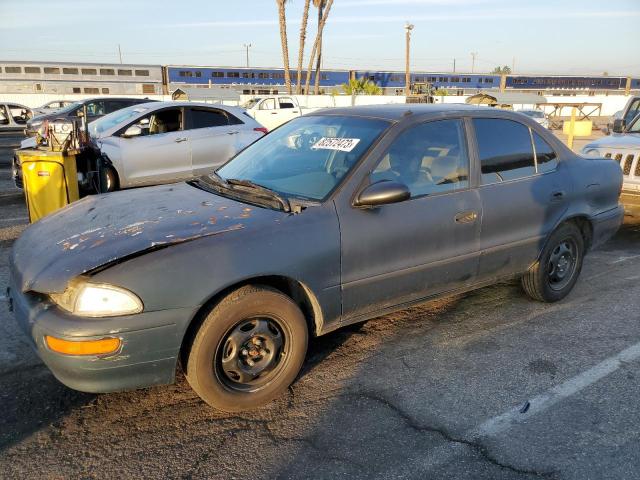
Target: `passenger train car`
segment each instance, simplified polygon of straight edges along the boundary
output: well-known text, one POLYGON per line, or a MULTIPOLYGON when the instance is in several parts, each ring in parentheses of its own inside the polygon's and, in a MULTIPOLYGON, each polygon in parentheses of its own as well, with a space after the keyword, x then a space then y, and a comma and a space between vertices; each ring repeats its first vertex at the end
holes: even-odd
POLYGON ((85 63, 45 62, 14 62, 6 61, 0 63, 0 94, 31 93, 67 95, 79 94, 86 95, 161 95, 163 91, 163 71, 161 66, 155 65, 109 64, 85 63))
MULTIPOLYGON (((0 94, 23 94, 36 93, 70 97, 77 95, 134 95, 139 96, 168 95, 181 86, 220 86, 233 89, 242 94, 255 94, 259 95, 285 93, 284 70, 275 68, 251 68, 235 67, 88 63, 0 61, 0 94)), ((437 72, 411 72, 411 85, 430 85, 454 95, 468 95, 488 90, 535 91, 541 94, 558 94, 565 95, 606 93, 611 94, 622 94, 640 90, 640 78, 611 76, 495 75, 497 74, 437 72)), ((323 93, 340 92, 340 86, 353 78, 366 78, 378 84, 386 95, 405 95, 405 73, 400 71, 333 70, 322 70, 319 84, 323 93)), ((291 70, 292 82, 297 83, 296 72, 291 70)))

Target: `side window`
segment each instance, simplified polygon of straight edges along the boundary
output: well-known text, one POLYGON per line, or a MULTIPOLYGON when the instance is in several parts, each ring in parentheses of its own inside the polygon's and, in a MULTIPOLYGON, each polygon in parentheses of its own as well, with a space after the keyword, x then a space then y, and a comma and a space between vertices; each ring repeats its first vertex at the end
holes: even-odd
POLYGON ((537 168, 537 173, 544 173, 552 171, 556 168, 558 162, 557 155, 550 145, 536 132, 532 132, 534 143, 537 168))
POLYGON ((28 110, 21 106, 17 105, 8 105, 9 112, 13 118, 14 122, 18 124, 26 124, 30 117, 28 110))
POLYGON ((0 125, 8 125, 9 123, 9 119, 6 113, 5 107, 2 105, 0 105, 0 125))
POLYGON ((191 108, 191 128, 194 129, 216 127, 229 125, 229 123, 224 112, 217 110, 199 109, 191 108))
POLYGON ((105 102, 101 101, 92 102, 87 104, 86 107, 87 115, 92 116, 105 115, 106 113, 105 102))
POLYGON ((481 164, 482 184, 489 184, 531 176, 536 173, 535 163, 529 127, 511 120, 475 118, 473 122, 478 148, 479 157, 481 164))
POLYGON ((382 180, 390 180, 403 183, 408 187, 413 197, 463 189, 469 187, 469 161, 466 146, 463 122, 457 119, 428 122, 408 129, 399 135, 390 147, 387 153, 372 173, 370 179, 372 183, 382 180))
POLYGON ((276 106, 275 105, 275 99, 271 98, 264 100, 261 104, 259 108, 261 110, 275 110, 276 106))
POLYGON ((295 108, 295 106, 292 99, 288 97, 281 97, 283 98, 279 98, 279 107, 282 109, 290 109, 295 108))
POLYGON ((169 110, 164 110, 151 114, 149 120, 149 134, 152 135, 180 131, 182 122, 182 111, 179 109, 167 109, 169 110))
POLYGON ((628 111, 624 118, 626 123, 629 124, 635 117, 637 115, 640 113, 640 99, 635 99, 630 106, 628 111))

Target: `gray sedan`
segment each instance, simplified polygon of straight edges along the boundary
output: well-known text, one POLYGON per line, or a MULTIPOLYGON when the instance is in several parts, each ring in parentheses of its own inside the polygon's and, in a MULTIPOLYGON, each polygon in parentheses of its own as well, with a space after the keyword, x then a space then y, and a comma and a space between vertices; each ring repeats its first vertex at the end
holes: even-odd
POLYGON ((69 387, 89 392, 106 392, 173 382, 179 364, 192 387, 210 406, 229 411, 254 408, 281 394, 295 379, 303 363, 309 338, 441 295, 464 292, 508 278, 520 277, 524 291, 535 300, 554 303, 568 295, 577 281, 586 253, 615 234, 624 214, 617 201, 623 176, 614 161, 580 158, 530 118, 510 112, 461 106, 398 105, 331 109, 294 119, 248 147, 215 173, 194 182, 88 197, 28 227, 12 249, 10 297, 17 321, 54 375, 69 387))
POLYGON ((239 151, 265 134, 266 130, 239 107, 186 102, 154 102, 129 107, 105 116, 89 124, 89 131, 97 148, 109 167, 107 171, 108 189, 110 190, 169 183, 193 178, 210 172, 228 160, 239 151))

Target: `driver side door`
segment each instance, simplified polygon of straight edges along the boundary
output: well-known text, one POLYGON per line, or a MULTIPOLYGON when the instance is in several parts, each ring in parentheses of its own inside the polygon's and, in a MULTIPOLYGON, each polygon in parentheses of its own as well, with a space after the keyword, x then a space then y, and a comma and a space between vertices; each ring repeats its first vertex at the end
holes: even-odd
POLYGON ((131 137, 121 136, 120 143, 121 160, 126 179, 126 183, 130 186, 152 185, 163 183, 175 182, 191 178, 191 164, 188 143, 184 130, 184 113, 182 108, 175 107, 159 110, 138 119, 135 123, 142 128, 142 135, 131 137))
POLYGON ((341 229, 343 321, 348 323, 390 307, 419 300, 430 295, 443 292, 474 283, 478 269, 480 225, 482 213, 478 192, 470 183, 470 165, 464 120, 457 118, 426 122, 407 128, 394 141, 368 176, 366 183, 390 180, 406 185, 412 194, 410 199, 373 208, 357 208, 344 197, 336 203, 341 229))

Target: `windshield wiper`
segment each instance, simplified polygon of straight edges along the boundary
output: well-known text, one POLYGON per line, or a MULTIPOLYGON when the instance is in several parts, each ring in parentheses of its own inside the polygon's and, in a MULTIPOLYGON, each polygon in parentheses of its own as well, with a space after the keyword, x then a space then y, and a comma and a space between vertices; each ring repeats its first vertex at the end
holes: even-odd
POLYGON ((250 190, 252 192, 264 197, 265 196, 275 199, 282 207, 283 211, 290 212, 291 208, 289 201, 275 191, 261 185, 255 183, 249 180, 233 179, 227 179, 225 180, 218 176, 222 182, 232 186, 232 188, 239 187, 250 190))

